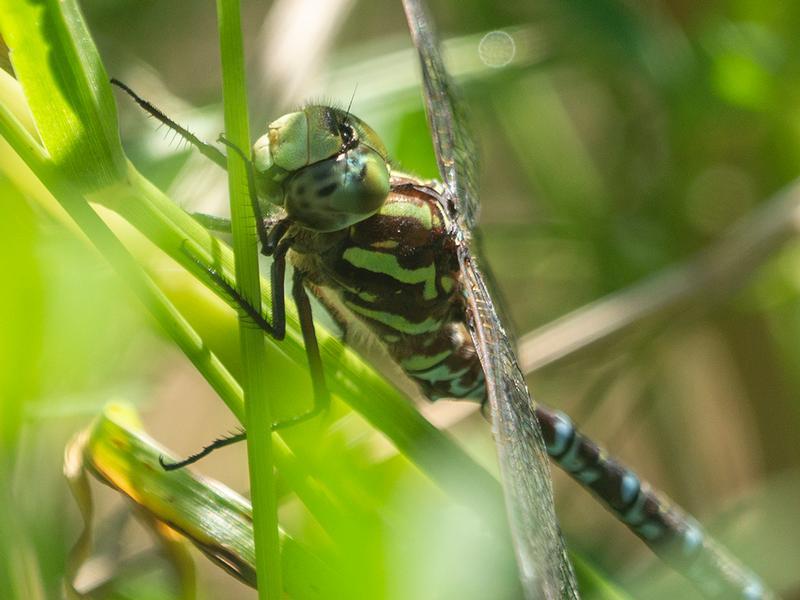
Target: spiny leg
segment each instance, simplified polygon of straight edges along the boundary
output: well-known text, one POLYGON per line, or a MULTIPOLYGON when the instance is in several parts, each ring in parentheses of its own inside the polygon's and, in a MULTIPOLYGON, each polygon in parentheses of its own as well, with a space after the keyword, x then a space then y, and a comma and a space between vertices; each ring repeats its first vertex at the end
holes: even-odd
POLYGON ((285 257, 293 241, 293 237, 287 234, 292 224, 292 220, 288 218, 280 219, 268 231, 256 191, 255 180, 255 170, 252 160, 238 147, 221 134, 217 140, 234 151, 241 158, 246 168, 249 196, 261 245, 262 254, 273 257, 271 274, 272 294, 272 323, 271 327, 234 287, 216 272, 209 270, 209 272, 249 316, 259 315, 253 320, 278 341, 285 337, 285 304, 284 291, 285 257))
POLYGON ((162 468, 166 471, 171 471, 180 469, 196 462, 218 449, 246 440, 246 432, 242 431, 215 440, 210 444, 204 447, 199 451, 180 461, 174 462, 167 462, 163 456, 159 456, 159 462, 162 468))
POLYGON ((224 154, 217 148, 197 138, 194 134, 165 115, 163 112, 148 101, 142 98, 129 87, 125 84, 113 77, 109 82, 121 89, 127 94, 142 108, 149 114, 175 132, 183 139, 196 148, 200 153, 208 158, 224 169, 227 169, 227 160, 224 154))
MULTIPOLYGON (((220 135, 218 141, 236 152, 245 163, 248 182, 248 190, 263 254, 270 256, 275 252, 278 242, 288 228, 291 222, 285 219, 276 223, 268 231, 261 206, 257 196, 255 182, 255 172, 253 162, 240 148, 228 140, 224 135, 220 135)), ((227 158, 219 149, 199 139, 190 131, 177 123, 148 101, 141 97, 125 84, 113 77, 110 82, 124 91, 141 107, 149 114, 175 132, 183 139, 193 146, 202 154, 224 169, 227 169, 227 158)), ((196 218, 210 229, 226 232, 230 232, 230 220, 199 214, 194 214, 196 218)))
MULTIPOLYGON (((183 250, 193 262, 207 273, 210 277, 239 308, 247 314, 258 326, 275 339, 281 341, 285 336, 285 259, 292 240, 288 238, 284 238, 277 244, 271 270, 272 298, 272 324, 242 296, 232 283, 227 280, 216 268, 205 263, 191 252, 184 243, 183 250)), ((158 457, 162 468, 168 471, 176 470, 194 463, 218 449, 246 439, 246 433, 242 432, 233 435, 218 439, 206 446, 200 451, 183 460, 174 463, 166 462, 162 457, 158 457)), ((273 424, 273 430, 284 425, 283 423, 273 424)), ((299 418, 291 421, 299 422, 299 418)))
MULTIPOLYGON (((317 340, 311 305, 304 284, 305 275, 300 270, 295 270, 293 276, 292 295, 297 309, 313 387, 314 403, 312 410, 305 414, 274 425, 274 429, 285 427, 311 418, 325 411, 331 402, 324 375, 324 370, 317 340)), ((239 308, 245 312, 256 324, 277 340, 281 340, 285 335, 285 313, 284 292, 285 255, 292 240, 284 239, 277 245, 272 271, 273 309, 273 323, 271 324, 220 274, 212 267, 204 263, 189 252, 190 257, 197 265, 206 270, 209 275, 223 290, 239 308)))
POLYGON ((264 219, 260 204, 257 197, 255 181, 255 169, 252 160, 246 155, 244 151, 225 137, 223 133, 216 140, 237 153, 245 165, 248 187, 248 192, 252 208, 257 224, 257 230, 262 246, 262 253, 269 255, 266 250, 270 246, 270 242, 268 233, 263 225, 264 219))
POLYGON ((277 243, 283 236, 291 223, 288 219, 281 220, 268 231, 265 225, 265 221, 257 195, 255 181, 255 169, 252 160, 237 146, 228 140, 222 133, 218 138, 218 141, 237 153, 245 164, 248 184, 248 192, 252 208, 255 218, 257 231, 261 245, 261 251, 263 255, 270 256, 275 252, 277 243))
POLYGON ((278 244, 271 268, 272 307, 271 311, 272 319, 271 324, 263 314, 250 304, 232 284, 214 267, 206 263, 198 257, 184 244, 183 251, 198 267, 206 272, 209 276, 236 305, 250 317, 255 324, 279 342, 285 338, 285 256, 291 241, 286 239, 286 243, 278 244))
MULTIPOLYGON (((291 219, 285 218, 266 218, 261 221, 267 232, 265 237, 267 241, 266 247, 262 246, 261 253, 267 256, 272 256, 275 252, 277 245, 280 240, 287 232, 292 223, 291 219)), ((230 219, 204 213, 195 212, 190 215, 201 224, 206 229, 214 232, 232 234, 232 224, 230 219)))

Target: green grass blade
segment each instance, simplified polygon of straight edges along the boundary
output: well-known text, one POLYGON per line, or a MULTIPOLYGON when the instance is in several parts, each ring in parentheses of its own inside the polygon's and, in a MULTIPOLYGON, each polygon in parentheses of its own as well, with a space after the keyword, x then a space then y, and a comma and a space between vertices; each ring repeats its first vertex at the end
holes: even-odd
MULTIPOLYGON (((0 314, 4 315, 0 336, 0 506, 11 507, 19 506, 14 479, 21 439, 26 423, 26 412, 36 398, 40 384, 37 373, 45 346, 46 334, 43 325, 45 310, 46 282, 43 277, 41 257, 38 253, 39 231, 36 212, 26 204, 21 193, 0 176, 0 195, 3 205, 3 216, 0 220, 0 237, 4 249, 13 248, 14 252, 0 251, 0 271, 11 285, 4 285, 0 300, 0 314)), ((38 600, 46 597, 39 583, 41 573, 35 559, 34 546, 15 508, 0 511, 0 568, 0 598, 38 600)))
MULTIPOLYGON (((269 373, 277 374, 276 363, 270 361, 265 348, 263 332, 256 328, 244 312, 239 313, 239 336, 243 367, 242 383, 245 401, 248 457, 254 525, 256 562, 259 584, 258 595, 261 600, 277 599, 284 595, 281 580, 281 558, 278 536, 277 503, 272 446, 272 411, 269 398, 275 391, 269 380, 269 373)), ((222 67, 225 130, 229 141, 241 149, 249 149, 250 142, 239 0, 218 0, 217 9, 222 67)), ((237 287, 248 302, 261 313, 261 290, 254 216, 248 193, 245 165, 238 153, 229 151, 227 164, 237 287)))
POLYGON ((125 162, 116 125, 116 111, 106 73, 75 0, 0 0, 0 29, 8 47, 16 75, 22 84, 42 140, 55 166, 64 172, 72 183, 86 191, 99 188, 123 177, 125 170, 125 162))

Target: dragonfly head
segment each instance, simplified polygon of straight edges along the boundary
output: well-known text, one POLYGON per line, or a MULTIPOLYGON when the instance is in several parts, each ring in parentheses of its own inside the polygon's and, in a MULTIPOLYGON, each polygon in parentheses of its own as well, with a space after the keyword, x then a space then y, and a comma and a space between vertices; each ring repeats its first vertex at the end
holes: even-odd
POLYGON ((369 217, 381 207, 389 192, 389 174, 386 149, 377 134, 362 121, 345 111, 325 106, 313 105, 279 118, 268 126, 268 132, 256 141, 253 151, 257 191, 260 197, 284 207, 291 218, 304 227, 321 232, 340 230, 369 217))

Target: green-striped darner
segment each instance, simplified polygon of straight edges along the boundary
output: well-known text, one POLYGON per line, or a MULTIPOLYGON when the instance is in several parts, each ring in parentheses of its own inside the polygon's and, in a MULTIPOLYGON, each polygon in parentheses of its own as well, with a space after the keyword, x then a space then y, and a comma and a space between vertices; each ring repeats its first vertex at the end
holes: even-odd
MULTIPOLYGON (((545 450, 587 488, 592 490, 641 537, 658 551, 667 552, 689 571, 707 562, 698 580, 712 594, 735 590, 751 598, 767 595, 758 581, 705 536, 697 524, 577 432, 565 416, 532 404, 512 350, 475 261, 470 243, 478 212, 476 155, 463 110, 445 71, 432 30, 419 2, 405 1, 409 25, 421 58, 427 108, 442 181, 441 186, 396 174, 390 179, 392 199, 373 217, 376 207, 368 202, 361 219, 329 225, 306 221, 299 232, 292 221, 302 222, 302 206, 289 212, 290 221, 280 221, 263 240, 276 258, 273 281, 279 290, 283 280, 282 261, 287 254, 296 267, 295 292, 301 312, 309 316, 302 299, 303 284, 327 301, 323 289, 332 289, 354 316, 370 326, 410 376, 428 388, 428 394, 481 398, 484 392, 476 376, 485 379, 485 393, 490 403, 523 580, 531 595, 570 596, 575 594, 553 512, 545 450), (451 268, 432 262, 418 262, 427 242, 411 244, 408 237, 386 236, 386 220, 420 234, 418 211, 426 212, 430 221, 423 229, 436 232, 432 239, 441 253, 434 258, 453 261, 451 268), (403 307, 386 305, 387 290, 413 300, 404 307, 418 314, 401 314, 403 307), (352 280, 374 278, 376 274, 395 281, 386 287, 354 286, 352 280), (335 246, 324 265, 297 258, 295 254, 315 256, 335 246), (417 309, 427 302, 448 314, 437 315, 417 309), (406 265, 390 257, 400 250, 406 251, 406 265), (451 324, 463 325, 464 330, 440 335, 451 324), (330 245, 320 246, 320 237, 307 231, 319 231, 330 245), (330 271, 326 277, 318 277, 322 265, 330 271), (331 239, 355 228, 357 234, 331 239), (345 268, 362 272, 344 273, 345 268)), ((312 111, 275 126, 276 139, 288 139, 298 120, 320 128, 338 141, 330 153, 285 169, 282 179, 272 181, 282 187, 292 187, 291 196, 301 205, 310 200, 304 185, 318 184, 311 200, 336 196, 333 179, 351 171, 358 174, 367 162, 352 155, 374 135, 348 114, 314 106, 312 111)), ((257 185, 277 161, 260 161, 256 155, 254 179, 257 185)), ((311 357, 319 392, 322 382, 318 361, 311 357)), ((281 326, 264 322, 265 329, 280 337, 281 326)), ((228 293, 239 300, 232 287, 228 293)), ((372 148, 382 158, 381 148, 372 148)))

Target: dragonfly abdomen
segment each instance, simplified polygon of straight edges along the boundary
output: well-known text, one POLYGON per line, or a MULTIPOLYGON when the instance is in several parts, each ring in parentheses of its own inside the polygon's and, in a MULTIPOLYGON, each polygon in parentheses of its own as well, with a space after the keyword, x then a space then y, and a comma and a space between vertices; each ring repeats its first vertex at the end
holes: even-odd
POLYGON ((692 578, 710 598, 773 598, 772 594, 755 574, 741 564, 704 532, 702 526, 669 499, 638 478, 634 472, 611 456, 603 449, 577 429, 566 414, 538 405, 535 413, 542 428, 548 453, 568 474, 594 493, 606 506, 659 556, 682 571, 692 574, 692 578))
POLYGON ((418 340, 409 340, 389 346, 389 352, 402 368, 407 375, 419 385, 426 397, 433 401, 442 398, 472 399, 481 403, 485 397, 484 375, 472 342, 463 322, 459 321, 450 321, 434 335, 418 340))

